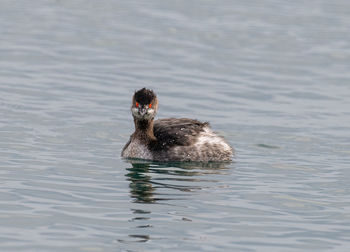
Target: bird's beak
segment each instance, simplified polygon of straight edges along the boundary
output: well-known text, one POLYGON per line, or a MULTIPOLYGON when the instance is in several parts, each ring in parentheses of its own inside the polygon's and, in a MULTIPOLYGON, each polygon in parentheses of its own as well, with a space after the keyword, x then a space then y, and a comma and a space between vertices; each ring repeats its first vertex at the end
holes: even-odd
POLYGON ((147 107, 145 106, 140 106, 139 109, 139 113, 142 117, 143 116, 147 113, 147 107))

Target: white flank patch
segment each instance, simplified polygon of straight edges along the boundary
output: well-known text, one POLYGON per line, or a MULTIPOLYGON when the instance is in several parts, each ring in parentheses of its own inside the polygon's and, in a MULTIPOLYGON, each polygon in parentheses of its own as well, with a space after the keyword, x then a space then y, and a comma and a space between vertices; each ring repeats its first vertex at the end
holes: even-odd
POLYGON ((231 151, 231 148, 225 141, 222 137, 220 137, 216 134, 208 127, 204 127, 203 130, 205 131, 200 133, 196 143, 195 142, 195 146, 198 146, 199 148, 204 145, 211 144, 215 144, 219 146, 225 150, 226 151, 231 151))

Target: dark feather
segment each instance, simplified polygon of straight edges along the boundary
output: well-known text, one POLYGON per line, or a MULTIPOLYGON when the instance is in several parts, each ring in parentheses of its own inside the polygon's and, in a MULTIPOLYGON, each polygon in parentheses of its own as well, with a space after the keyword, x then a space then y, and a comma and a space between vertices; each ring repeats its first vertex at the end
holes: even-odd
POLYGON ((154 134, 157 140, 154 145, 152 149, 167 149, 175 145, 186 146, 193 144, 200 132, 202 132, 204 127, 209 125, 207 122, 203 123, 199 121, 191 119, 183 118, 169 118, 165 119, 161 119, 154 121, 154 134))
POLYGON ((143 105, 150 104, 156 97, 155 93, 151 90, 149 89, 143 88, 135 92, 134 97, 136 101, 143 105))

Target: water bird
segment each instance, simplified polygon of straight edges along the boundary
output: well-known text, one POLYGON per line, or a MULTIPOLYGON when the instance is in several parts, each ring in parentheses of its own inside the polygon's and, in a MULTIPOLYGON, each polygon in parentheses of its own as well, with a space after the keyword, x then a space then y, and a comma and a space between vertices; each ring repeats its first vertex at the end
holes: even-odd
POLYGON ((201 122, 195 119, 181 118, 170 118, 154 120, 158 107, 158 100, 156 94, 151 89, 142 88, 134 93, 132 100, 131 110, 134 121, 135 129, 129 140, 124 147, 121 154, 123 158, 134 159, 140 159, 164 162, 182 162, 186 161, 199 162, 225 162, 232 161, 234 150, 222 137, 213 132, 208 122, 201 122))

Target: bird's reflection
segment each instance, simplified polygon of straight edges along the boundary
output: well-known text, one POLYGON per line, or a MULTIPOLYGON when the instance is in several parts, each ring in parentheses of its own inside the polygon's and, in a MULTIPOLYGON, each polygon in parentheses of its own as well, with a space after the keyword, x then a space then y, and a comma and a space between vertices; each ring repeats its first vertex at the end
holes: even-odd
POLYGON ((212 180, 198 177, 207 174, 221 174, 226 168, 227 163, 192 163, 188 162, 170 163, 159 163, 136 160, 126 160, 133 166, 127 169, 128 173, 125 175, 128 177, 131 197, 135 203, 159 203, 159 201, 179 199, 177 196, 184 194, 181 194, 167 191, 166 193, 156 192, 156 189, 172 189, 178 192, 190 192, 194 190, 200 190, 201 186, 199 182, 216 182, 212 180), (189 182, 187 183, 174 183, 172 182, 189 182), (197 182, 199 183, 190 183, 192 182, 197 182))
POLYGON ((136 163, 132 164, 132 168, 127 168, 128 172, 126 176, 127 176, 129 181, 130 181, 129 188, 130 186, 130 193, 135 202, 151 203, 155 200, 153 195, 154 189, 151 182, 151 176, 146 172, 148 172, 149 164, 136 163))
POLYGON ((130 221, 137 223, 137 234, 130 234, 128 241, 120 241, 123 242, 146 242, 151 238, 147 233, 147 228, 152 228, 151 221, 151 211, 142 209, 147 206, 143 204, 166 204, 171 205, 170 201, 177 200, 184 200, 194 192, 208 186, 209 183, 217 182, 208 175, 219 174, 224 174, 227 169, 227 163, 192 163, 188 162, 170 163, 161 163, 138 160, 125 160, 132 166, 127 169, 126 177, 129 182, 130 194, 132 201, 137 204, 132 210, 133 216, 130 221))

